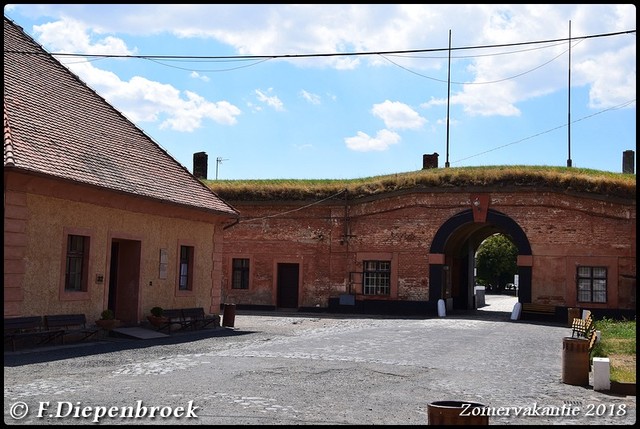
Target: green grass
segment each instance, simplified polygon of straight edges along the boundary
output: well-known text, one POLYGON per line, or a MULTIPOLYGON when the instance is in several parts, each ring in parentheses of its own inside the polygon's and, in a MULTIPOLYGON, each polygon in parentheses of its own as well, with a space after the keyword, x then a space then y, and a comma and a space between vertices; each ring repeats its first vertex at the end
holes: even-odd
POLYGON ((604 318, 605 319, 594 321, 595 328, 601 332, 600 342, 596 344, 592 352, 592 357, 608 357, 610 360, 610 378, 612 381, 636 383, 636 320, 626 320, 620 321, 604 318))
POLYGON ((454 187, 474 187, 499 186, 535 188, 542 187, 577 192, 591 193, 636 200, 636 174, 615 173, 583 168, 542 166, 515 166, 492 166, 424 169, 416 171, 352 179, 279 179, 257 180, 202 180, 206 185, 224 199, 235 200, 300 200, 330 198, 344 199, 343 191, 347 190, 349 200, 383 193, 418 188, 430 190, 448 190, 454 187))

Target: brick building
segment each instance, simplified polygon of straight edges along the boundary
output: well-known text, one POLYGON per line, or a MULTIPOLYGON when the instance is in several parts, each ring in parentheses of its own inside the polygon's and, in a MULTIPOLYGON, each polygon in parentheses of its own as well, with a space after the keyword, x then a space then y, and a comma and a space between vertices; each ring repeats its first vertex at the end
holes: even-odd
POLYGON ((209 183, 211 187, 242 214, 240 222, 224 229, 222 302, 237 304, 238 308, 271 309, 283 308, 345 312, 425 314, 436 312, 438 300, 444 299, 449 309, 473 309, 475 252, 482 241, 494 233, 506 234, 518 249, 517 264, 520 302, 547 304, 555 307, 557 318, 565 318, 569 307, 589 308, 596 314, 636 314, 636 215, 635 192, 617 196, 601 190, 578 192, 566 186, 533 184, 500 183, 486 186, 417 186, 365 196, 342 192, 324 200, 312 199, 265 198, 259 195, 239 195, 209 183))
POLYGON ((220 308, 222 226, 238 218, 238 213, 203 184, 152 140, 49 54, 19 27, 4 17, 4 317, 84 313, 89 320, 96 320, 104 309, 110 309, 126 324, 138 324, 155 305, 167 308, 201 307, 216 315, 220 308))

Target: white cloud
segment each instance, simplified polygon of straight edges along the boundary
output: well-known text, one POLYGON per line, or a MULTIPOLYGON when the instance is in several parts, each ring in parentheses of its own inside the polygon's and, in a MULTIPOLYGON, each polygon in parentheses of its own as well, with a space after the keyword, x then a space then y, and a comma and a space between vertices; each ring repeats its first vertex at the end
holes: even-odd
MULTIPOLYGON (((636 9, 634 4, 391 4, 378 5, 358 4, 276 4, 136 5, 118 4, 87 7, 75 5, 14 5, 11 10, 35 8, 52 16, 74 16, 76 20, 37 26, 42 35, 38 40, 66 51, 102 53, 130 51, 121 40, 107 35, 116 32, 138 35, 173 34, 183 38, 214 39, 231 47, 237 54, 248 55, 353 52, 376 52, 423 49, 442 49, 448 46, 450 33, 452 47, 485 46, 569 37, 569 21, 572 25, 573 46, 571 59, 574 85, 590 87, 590 108, 613 106, 636 98, 636 34, 582 40, 578 37, 636 29, 636 9), (93 28, 102 38, 92 42, 84 28, 93 28)), ((451 102, 460 105, 470 115, 519 115, 519 104, 545 94, 565 90, 568 64, 568 42, 548 45, 454 51, 452 57, 452 73, 451 102)), ((447 81, 447 54, 443 52, 387 57, 400 66, 431 79, 447 81)), ((300 67, 330 67, 347 70, 368 66, 398 67, 378 55, 284 59, 300 67)), ((276 98, 268 101, 276 110, 280 100, 276 98)))
POLYGON ((199 74, 198 72, 194 71, 193 70, 190 74, 190 77, 201 80, 205 82, 209 82, 210 80, 210 78, 208 76, 199 74))
POLYGON ((130 50, 124 41, 116 37, 108 36, 96 41, 92 41, 92 37, 89 34, 90 30, 88 25, 84 24, 77 20, 68 18, 60 21, 34 26, 34 32, 37 36, 40 44, 56 52, 63 53, 76 53, 91 54, 114 55, 130 55, 135 54, 135 50, 130 50))
POLYGON ((397 133, 384 129, 379 131, 375 137, 371 137, 364 132, 358 131, 356 136, 345 138, 345 143, 348 148, 352 150, 361 152, 378 151, 386 151, 390 146, 400 142, 401 138, 397 133))
POLYGON ((319 95, 313 94, 305 90, 300 90, 300 95, 307 101, 312 104, 317 105, 321 103, 321 98, 319 95))
POLYGON ((426 122, 426 120, 410 107, 404 103, 385 100, 383 103, 375 104, 372 109, 373 115, 383 120, 387 128, 396 129, 420 129, 426 122))
MULTIPOLYGON (((271 96, 267 95, 264 91, 256 89, 255 93, 259 101, 263 102, 265 104, 273 108, 277 111, 284 111, 284 106, 281 100, 276 96, 271 96)), ((270 87, 267 91, 268 93, 274 91, 270 87)))
MULTIPOLYGON (((161 121, 160 127, 183 132, 190 132, 202 127, 203 120, 208 119, 223 125, 233 125, 237 123, 237 118, 241 113, 240 109, 227 101, 211 102, 192 92, 187 91, 183 93, 178 89, 170 85, 135 76, 128 81, 123 81, 114 73, 99 69, 89 62, 78 62, 77 59, 70 60, 66 57, 57 57, 61 61, 66 61, 66 66, 111 104, 118 107, 124 115, 134 122, 154 122, 161 121)), ((94 44, 89 37, 87 27, 74 20, 65 20, 51 24, 47 24, 36 27, 41 43, 54 52, 98 53, 105 54, 131 54, 133 50, 128 49, 122 40, 107 36, 94 44)))

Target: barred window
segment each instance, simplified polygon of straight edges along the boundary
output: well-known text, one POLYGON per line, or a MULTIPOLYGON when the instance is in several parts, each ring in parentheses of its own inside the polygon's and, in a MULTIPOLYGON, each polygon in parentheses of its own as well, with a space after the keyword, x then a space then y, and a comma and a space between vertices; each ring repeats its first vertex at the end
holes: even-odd
POLYGON ((232 289, 249 289, 249 259, 239 258, 234 258, 232 262, 232 289))
POLYGON ((363 261, 363 293, 366 295, 389 295, 390 291, 391 265, 390 261, 363 261))
POLYGON ((581 266, 577 268, 577 302, 607 303, 607 267, 595 267, 581 266))
POLYGON ((81 292, 87 290, 88 278, 88 264, 89 242, 89 237, 77 235, 67 235, 67 242, 66 266, 65 275, 65 291, 72 292, 81 292))
POLYGON ((179 274, 179 290, 184 291, 188 291, 192 290, 193 276, 193 260, 194 248, 191 246, 180 246, 179 274))

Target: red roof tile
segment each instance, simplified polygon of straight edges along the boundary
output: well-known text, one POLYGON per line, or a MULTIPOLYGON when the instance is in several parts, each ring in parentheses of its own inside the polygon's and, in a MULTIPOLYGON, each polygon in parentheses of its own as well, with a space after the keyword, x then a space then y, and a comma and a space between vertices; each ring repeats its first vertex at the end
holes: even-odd
POLYGON ((237 217, 238 212, 220 198, 124 116, 47 52, 18 26, 5 17, 4 22, 4 166, 39 173, 137 195, 237 217))

